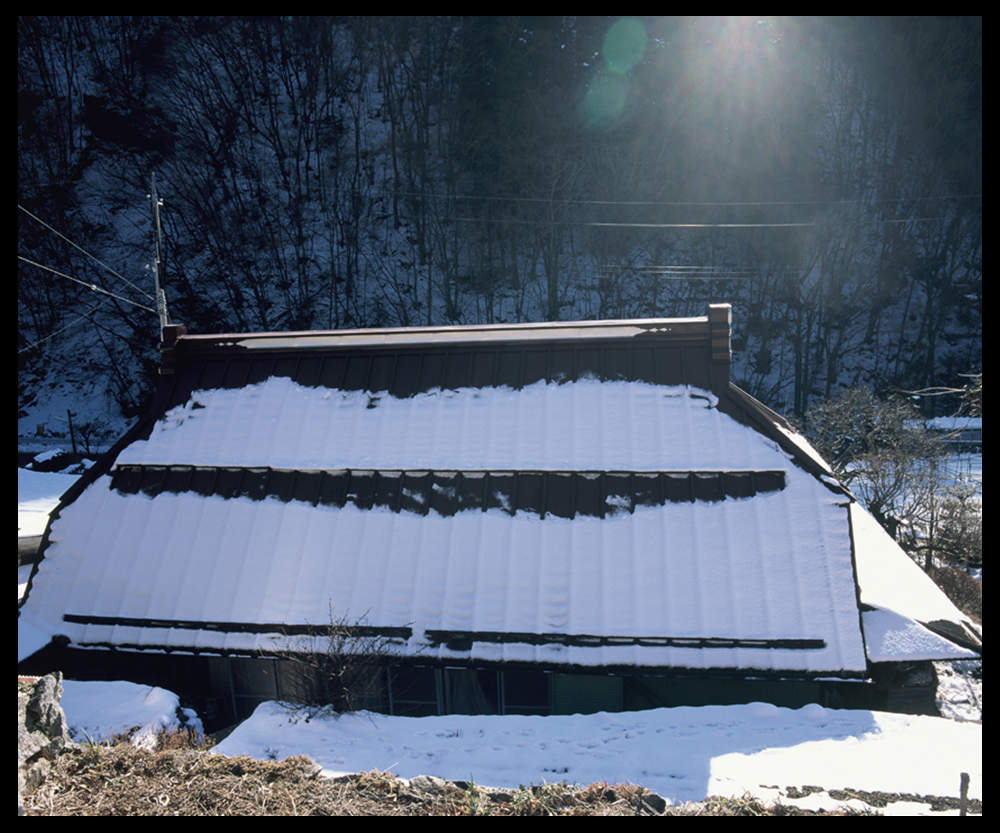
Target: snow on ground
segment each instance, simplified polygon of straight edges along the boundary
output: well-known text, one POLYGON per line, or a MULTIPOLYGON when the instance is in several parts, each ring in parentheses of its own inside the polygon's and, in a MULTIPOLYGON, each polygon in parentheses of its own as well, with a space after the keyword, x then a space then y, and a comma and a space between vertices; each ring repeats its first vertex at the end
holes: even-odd
POLYGON ((77 480, 78 475, 55 473, 41 473, 18 468, 17 473, 18 503, 17 509, 18 523, 18 537, 42 535, 50 513, 63 493, 77 480))
POLYGON ((983 687, 981 661, 954 660, 934 663, 938 679, 938 685, 936 695, 936 704, 942 716, 953 719, 983 721, 983 687))
MULTIPOLYGON (((28 374, 19 374, 19 381, 31 393, 23 398, 19 393, 17 430, 19 437, 34 437, 39 436, 64 438, 67 447, 71 443, 67 411, 71 411, 74 427, 87 426, 108 437, 121 436, 132 421, 123 417, 109 386, 112 382, 112 374, 85 367, 69 368, 61 361, 44 362, 45 371, 49 378, 44 379, 28 374)), ((76 336, 74 352, 85 356, 89 349, 81 344, 76 336)))
MULTIPOLYGON (((17 512, 18 538, 43 535, 50 512, 57 504, 61 496, 76 480, 79 476, 56 473, 41 473, 17 468, 18 486, 18 501, 17 512)), ((31 565, 18 566, 18 601, 23 597, 31 570, 31 565)))
POLYGON ((983 455, 979 453, 961 453, 946 456, 942 463, 943 469, 954 482, 971 481, 977 485, 980 494, 982 490, 983 472, 983 455))
POLYGON ((813 704, 796 710, 760 703, 738 706, 675 707, 640 712, 561 716, 456 716, 409 718, 364 713, 309 721, 297 720, 276 703, 264 704, 216 748, 219 753, 267 759, 307 753, 330 774, 380 769, 408 778, 424 774, 500 787, 547 781, 587 784, 598 781, 639 783, 673 802, 700 801, 712 794, 737 796, 760 791, 761 785, 826 787, 937 795, 957 795, 960 772, 970 772, 972 797, 982 795, 982 726, 930 717, 851 710, 831 710, 813 704))
MULTIPOLYGON (((672 802, 699 801, 710 795, 741 796, 748 792, 766 800, 779 800, 815 809, 839 804, 824 793, 794 801, 781 793, 784 787, 814 785, 827 788, 957 797, 961 771, 970 773, 969 798, 982 798, 982 725, 936 718, 855 710, 830 710, 814 704, 795 710, 759 703, 740 706, 678 707, 626 713, 561 716, 457 716, 411 718, 362 713, 305 721, 276 703, 266 703, 214 749, 219 754, 277 761, 293 755, 307 755, 319 763, 327 776, 378 769, 407 779, 422 774, 504 788, 560 781, 581 786, 595 782, 640 784, 672 802)), ((63 704, 70 726, 89 735, 119 726, 166 725, 177 700, 166 691, 124 683, 67 683, 63 704)), ((901 803, 887 807, 886 814, 930 814, 926 804, 901 803)))
POLYGON ((181 709, 177 695, 162 688, 120 681, 112 682, 84 682, 64 680, 62 703, 71 735, 77 742, 100 742, 108 740, 115 734, 131 734, 133 745, 150 748, 155 742, 155 735, 162 730, 174 730, 183 727, 192 729, 200 735, 203 730, 202 723, 192 709, 181 709))
POLYGON ((18 574, 17 578, 18 592, 17 597, 19 601, 22 598, 27 589, 27 585, 30 575, 32 565, 28 564, 26 565, 18 566, 18 574))

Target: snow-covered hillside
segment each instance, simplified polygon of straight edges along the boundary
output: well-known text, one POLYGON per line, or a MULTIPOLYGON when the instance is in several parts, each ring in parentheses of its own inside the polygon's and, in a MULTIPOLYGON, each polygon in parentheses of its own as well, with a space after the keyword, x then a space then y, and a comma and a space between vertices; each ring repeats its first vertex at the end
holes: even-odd
POLYGON ((133 417, 149 394, 158 333, 151 270, 156 234, 149 197, 153 174, 163 203, 160 275, 171 318, 198 333, 701 315, 707 302, 730 301, 735 311, 735 375, 742 387, 777 411, 802 414, 812 401, 857 384, 908 389, 959 382, 959 374, 982 369, 982 18, 608 18, 33 16, 18 17, 18 243, 19 405, 28 415, 18 432, 54 429, 48 412, 65 416, 58 387, 72 381, 65 405, 75 410, 86 397, 106 399, 88 410, 114 431, 123 413, 133 417))

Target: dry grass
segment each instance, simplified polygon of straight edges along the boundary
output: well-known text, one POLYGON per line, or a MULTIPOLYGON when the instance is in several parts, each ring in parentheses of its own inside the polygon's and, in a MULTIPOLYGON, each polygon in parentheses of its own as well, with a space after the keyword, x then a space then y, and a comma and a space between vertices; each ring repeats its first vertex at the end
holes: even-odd
POLYGON ((505 791, 489 790, 474 783, 455 783, 438 793, 416 792, 390 773, 367 772, 336 779, 319 778, 319 767, 307 757, 294 757, 275 762, 213 754, 205 745, 182 733, 162 736, 156 752, 140 749, 122 741, 111 745, 91 745, 58 757, 46 782, 25 800, 27 815, 175 815, 179 816, 212 815, 268 816, 291 815, 646 815, 660 813, 671 815, 766 815, 813 814, 796 808, 765 806, 753 798, 734 799, 712 798, 700 803, 665 808, 647 791, 638 785, 597 783, 583 788, 551 783, 505 791))

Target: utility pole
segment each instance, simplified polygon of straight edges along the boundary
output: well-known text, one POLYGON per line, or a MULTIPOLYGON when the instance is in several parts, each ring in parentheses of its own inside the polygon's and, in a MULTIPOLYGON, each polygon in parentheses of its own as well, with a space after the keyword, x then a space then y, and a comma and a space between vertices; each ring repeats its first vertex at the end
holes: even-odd
POLYGON ((155 180, 155 171, 151 176, 151 191, 149 197, 152 203, 155 232, 155 248, 153 268, 155 293, 157 310, 159 317, 161 330, 170 323, 166 303, 164 290, 160 287, 160 278, 162 243, 162 233, 159 210, 162 203, 157 194, 155 180))

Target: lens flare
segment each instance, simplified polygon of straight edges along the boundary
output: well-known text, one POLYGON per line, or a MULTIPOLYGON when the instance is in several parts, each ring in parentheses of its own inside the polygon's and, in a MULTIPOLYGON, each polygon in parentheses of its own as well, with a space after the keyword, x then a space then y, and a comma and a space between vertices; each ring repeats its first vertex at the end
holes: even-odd
POLYGON ((647 37, 644 24, 640 21, 633 18, 623 18, 614 24, 608 31, 604 39, 602 53, 606 66, 614 72, 627 75, 644 57, 647 44, 647 37))
POLYGON ((648 41, 644 24, 635 18, 622 18, 610 27, 603 41, 601 67, 581 89, 580 108, 586 123, 592 130, 608 128, 617 123, 625 113, 629 97, 628 75, 644 57, 648 41))

